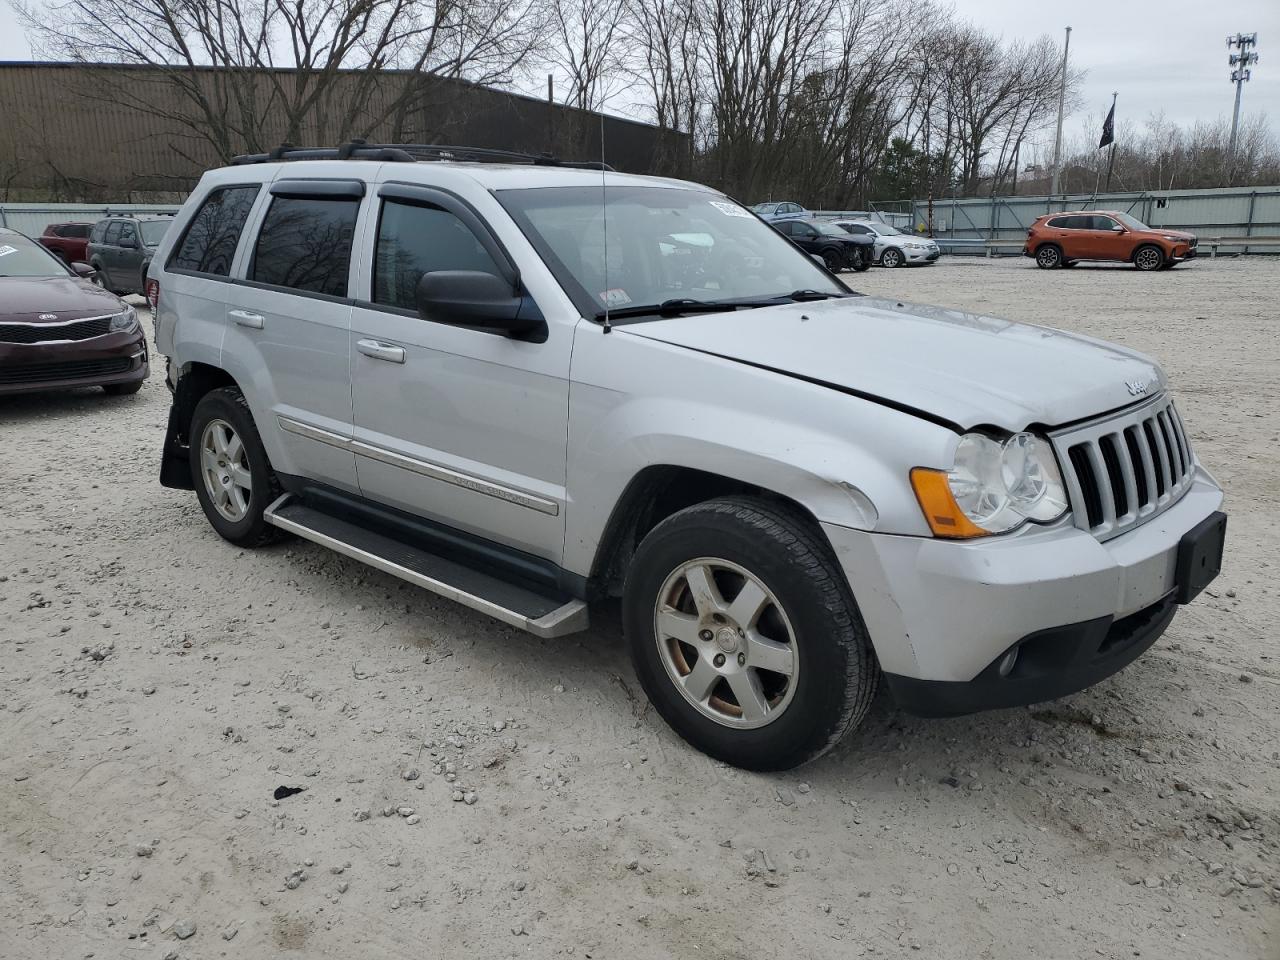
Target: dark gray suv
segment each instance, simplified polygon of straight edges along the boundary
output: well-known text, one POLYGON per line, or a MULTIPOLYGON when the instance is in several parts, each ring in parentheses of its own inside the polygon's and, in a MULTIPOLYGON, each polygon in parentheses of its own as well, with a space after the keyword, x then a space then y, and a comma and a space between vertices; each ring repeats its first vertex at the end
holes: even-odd
POLYGON ((87 251, 88 262, 97 271, 95 279, 102 287, 119 294, 144 293, 147 271, 155 251, 174 219, 170 216, 138 215, 109 217, 97 222, 91 231, 87 251))

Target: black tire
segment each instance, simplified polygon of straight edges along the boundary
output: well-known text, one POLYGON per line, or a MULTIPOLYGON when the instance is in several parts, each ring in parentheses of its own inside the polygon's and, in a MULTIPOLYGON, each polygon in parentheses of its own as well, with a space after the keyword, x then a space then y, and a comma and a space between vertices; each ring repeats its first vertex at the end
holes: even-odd
POLYGON ((1133 262, 1136 268, 1145 272, 1158 271, 1164 267, 1166 260, 1164 253, 1156 244, 1145 244, 1136 249, 1133 255, 1133 262))
POLYGON ((266 522, 263 516, 264 509, 281 495, 282 490, 273 471, 247 403, 241 391, 235 387, 222 387, 207 393, 196 405, 188 435, 190 440, 189 461, 194 488, 202 508, 211 525, 220 536, 238 546, 251 548, 264 545, 276 539, 280 531, 266 522), (214 505, 202 474, 200 442, 206 428, 214 419, 220 419, 231 426, 242 441, 251 477, 251 493, 245 515, 235 522, 222 515, 214 505))
POLYGON ((101 287, 109 290, 107 278, 105 271, 99 263, 94 262, 89 265, 94 269, 95 273, 90 281, 101 287))
POLYGON ((888 268, 896 268, 902 266, 905 261, 905 259, 901 251, 896 248, 890 247, 885 250, 881 256, 881 266, 888 268))
POLYGON ((103 386, 105 393, 111 396, 123 396, 135 394, 140 390, 144 381, 138 380, 133 382, 109 384, 103 386))
POLYGON ((833 273, 838 273, 845 268, 845 259, 842 251, 837 247, 829 247, 821 250, 821 256, 827 269, 833 273))
POLYGON ((1037 249, 1035 258, 1037 266, 1042 269, 1056 269, 1062 265, 1063 259, 1061 248, 1054 244, 1045 244, 1037 249))
POLYGON ((623 623, 636 673, 651 702, 673 730, 693 746, 719 760, 750 770, 785 770, 824 754, 863 719, 875 695, 879 673, 869 638, 849 586, 828 544, 814 524, 797 510, 756 498, 745 497, 709 501, 684 509, 660 523, 640 544, 628 572, 623 597, 623 623), (664 584, 685 562, 709 556, 740 565, 768 587, 791 622, 798 665, 796 687, 777 719, 751 729, 733 728, 706 716, 685 697, 664 665, 655 628, 655 611, 664 584))

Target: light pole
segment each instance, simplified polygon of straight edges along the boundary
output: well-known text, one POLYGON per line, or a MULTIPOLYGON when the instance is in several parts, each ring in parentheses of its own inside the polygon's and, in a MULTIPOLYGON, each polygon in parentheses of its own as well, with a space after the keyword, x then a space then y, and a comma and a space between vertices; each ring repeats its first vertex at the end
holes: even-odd
POLYGON ((1067 79, 1068 58, 1071 27, 1067 25, 1063 57, 1057 122, 1051 183, 1051 195, 1057 195, 1059 187, 1059 181, 1063 120, 1067 79))
POLYGON ((1235 46, 1240 52, 1229 54, 1229 65, 1233 67, 1230 80, 1236 85, 1234 108, 1228 154, 1233 161, 1236 153, 1239 117, 1243 84, 1250 79, 1251 74, 1250 65, 1258 62, 1258 54, 1249 48, 1257 46, 1257 33, 1247 34, 1239 33, 1233 37, 1227 37, 1227 46, 1229 50, 1235 46))

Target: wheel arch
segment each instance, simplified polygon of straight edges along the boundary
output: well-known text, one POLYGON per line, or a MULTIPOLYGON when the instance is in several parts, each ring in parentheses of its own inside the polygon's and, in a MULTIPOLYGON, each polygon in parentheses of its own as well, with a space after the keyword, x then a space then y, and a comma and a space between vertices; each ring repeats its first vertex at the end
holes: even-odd
POLYGON ((793 498, 753 483, 695 468, 670 464, 646 466, 631 479, 614 506, 595 554, 589 577, 589 591, 598 596, 620 596, 630 560, 644 537, 667 517, 698 503, 729 496, 751 496, 770 501, 798 514, 826 542, 819 520, 809 508, 793 498))
POLYGON ((188 466, 188 448, 190 444, 190 426, 196 406, 203 397, 213 390, 223 387, 239 385, 228 372, 218 367, 200 362, 188 362, 179 371, 173 390, 173 397, 162 455, 161 482, 163 486, 179 489, 194 489, 188 466))

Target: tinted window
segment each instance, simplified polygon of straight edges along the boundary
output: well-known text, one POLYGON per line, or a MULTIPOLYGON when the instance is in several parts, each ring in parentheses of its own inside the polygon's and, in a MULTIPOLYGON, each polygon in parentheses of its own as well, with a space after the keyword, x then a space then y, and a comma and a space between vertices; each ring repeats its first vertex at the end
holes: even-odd
POLYGON ((1107 216, 1095 215, 1090 218, 1093 230, 1111 231, 1118 224, 1111 217, 1107 216))
POLYGON ((860 224, 844 224, 845 228, 848 232, 856 234, 867 235, 872 232, 869 228, 860 224))
POLYGON ((250 279, 268 284, 336 296, 346 296, 353 233, 359 203, 358 199, 274 197, 256 241, 250 279))
POLYGON ((501 276, 502 272, 471 230, 450 212, 438 208, 386 200, 383 205, 379 228, 374 268, 373 298, 375 302, 413 309, 418 281, 425 272, 448 270, 481 271, 501 276))
POLYGON ((257 186, 223 188, 212 191, 197 211, 187 228, 184 237, 167 264, 170 269, 182 269, 219 276, 229 275, 233 258, 243 229, 253 203, 259 191, 257 186))
POLYGON ((108 245, 117 245, 119 240, 122 226, 120 221, 109 221, 102 242, 108 245))
POLYGON ((57 235, 68 238, 86 238, 89 233, 89 225, 85 224, 66 224, 57 229, 57 235))
POLYGON ((774 226, 777 231, 785 236, 792 236, 795 227, 795 223, 785 222, 775 223, 774 226))
POLYGON ((137 231, 134 223, 125 221, 121 223, 117 244, 125 246, 136 244, 137 238, 137 231))

